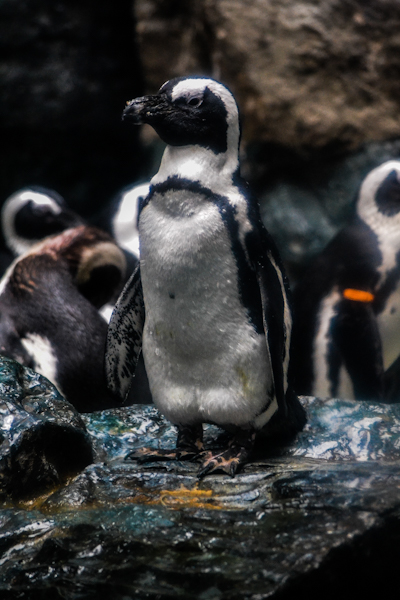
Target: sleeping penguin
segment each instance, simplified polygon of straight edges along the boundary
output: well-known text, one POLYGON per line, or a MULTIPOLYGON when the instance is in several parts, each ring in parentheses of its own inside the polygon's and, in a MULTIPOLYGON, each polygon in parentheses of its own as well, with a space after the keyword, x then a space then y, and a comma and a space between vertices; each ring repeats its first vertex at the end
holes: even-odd
POLYGON ((67 230, 40 243, 14 261, 0 282, 0 354, 10 357, 44 375, 57 387, 61 394, 79 410, 85 412, 116 406, 115 398, 107 390, 103 366, 107 324, 97 310, 112 294, 120 279, 125 267, 125 259, 123 253, 106 233, 91 227, 81 226, 67 230))
POLYGON ((200 461, 198 476, 220 471, 233 475, 248 461, 258 432, 264 428, 292 435, 304 426, 304 411, 289 385, 287 376, 291 330, 291 316, 286 278, 276 248, 261 222, 258 205, 240 177, 238 152, 240 135, 238 109, 235 100, 226 87, 213 79, 199 78, 176 78, 163 85, 157 94, 131 100, 124 112, 124 118, 136 124, 149 123, 167 145, 158 172, 152 179, 149 193, 139 207, 140 264, 125 287, 109 323, 106 357, 106 373, 110 390, 121 399, 127 394, 139 355, 142 349, 154 404, 178 429, 176 452, 144 449, 129 456, 143 460, 178 458, 200 461), (202 423, 214 423, 230 433, 229 446, 221 452, 204 451, 202 423))
POLYGON ((395 364, 400 355, 400 161, 391 160, 372 170, 363 181, 357 198, 356 213, 352 220, 328 245, 311 266, 294 293, 295 319, 294 326, 291 370, 294 378, 296 391, 300 394, 368 400, 394 400, 399 391, 399 371, 395 364))
POLYGON ((36 186, 30 186, 17 191, 6 199, 1 209, 1 231, 3 239, 3 246, 0 265, 2 274, 15 257, 29 250, 32 246, 46 237, 60 233, 66 229, 83 224, 83 220, 75 213, 69 209, 63 198, 56 192, 47 188, 36 186))

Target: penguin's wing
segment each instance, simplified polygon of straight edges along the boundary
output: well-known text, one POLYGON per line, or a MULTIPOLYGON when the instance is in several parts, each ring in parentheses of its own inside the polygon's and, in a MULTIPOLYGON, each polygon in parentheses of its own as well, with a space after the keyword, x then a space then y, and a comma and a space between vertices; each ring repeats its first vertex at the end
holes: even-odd
POLYGON ((283 406, 285 396, 287 388, 287 375, 289 360, 289 350, 292 322, 289 293, 289 287, 285 272, 275 245, 265 228, 260 226, 256 235, 250 237, 247 246, 250 260, 256 273, 261 299, 264 330, 267 341, 274 381, 275 393, 278 405, 283 406))
POLYGON ((107 383, 109 390, 120 399, 124 400, 128 394, 142 347, 142 335, 145 317, 143 297, 139 263, 126 284, 116 304, 109 323, 107 336, 105 360, 105 368, 107 383))
POLYGON ((335 369, 334 348, 336 347, 339 354, 339 361, 342 361, 352 381, 355 399, 364 400, 380 400, 383 396, 383 381, 384 371, 381 341, 377 320, 371 303, 358 301, 344 298, 340 302, 337 309, 337 315, 332 325, 331 331, 333 346, 330 359, 331 369, 331 374, 339 371, 340 364, 336 364, 335 369))

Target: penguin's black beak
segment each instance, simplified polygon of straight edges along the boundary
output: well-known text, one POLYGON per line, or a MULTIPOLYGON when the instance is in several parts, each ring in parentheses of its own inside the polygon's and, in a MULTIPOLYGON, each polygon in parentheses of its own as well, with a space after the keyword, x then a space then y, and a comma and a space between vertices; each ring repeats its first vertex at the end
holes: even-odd
POLYGON ((129 102, 123 112, 122 117, 123 120, 129 120, 131 123, 139 125, 144 123, 153 124, 155 118, 159 117, 163 113, 171 108, 165 96, 165 95, 153 95, 145 96, 134 99, 129 102))

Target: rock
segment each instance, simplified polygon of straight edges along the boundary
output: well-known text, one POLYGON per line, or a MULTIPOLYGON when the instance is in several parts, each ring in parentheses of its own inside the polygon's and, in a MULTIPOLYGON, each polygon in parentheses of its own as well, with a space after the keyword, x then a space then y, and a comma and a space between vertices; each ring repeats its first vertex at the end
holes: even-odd
POLYGON ((211 74, 231 87, 241 106, 244 117, 244 139, 272 142, 287 148, 305 149, 309 148, 354 149, 366 142, 400 136, 400 104, 398 88, 400 36, 398 32, 400 7, 396 0, 373 0, 366 4, 360 0, 327 0, 322 3, 306 0, 299 3, 292 0, 267 1, 253 0, 203 0, 190 4, 180 0, 166 4, 161 0, 136 0, 135 5, 139 46, 148 87, 153 91, 171 77, 196 73, 211 74))
POLYGON ((147 88, 153 92, 168 78, 196 73, 215 77, 228 85, 234 93, 243 116, 242 171, 260 201, 263 219, 277 244, 293 285, 300 279, 306 266, 349 219, 359 184, 370 170, 386 160, 400 156, 400 97, 397 93, 399 35, 400 5, 394 0, 373 0, 367 5, 359 0, 328 0, 320 4, 313 1, 208 0, 192 3, 175 0, 167 4, 159 0, 136 0, 137 35, 147 88))
MULTIPOLYGON (((197 464, 172 462, 139 465, 122 459, 129 450, 149 443, 173 448, 176 431, 152 406, 115 409, 83 416, 94 444, 96 461, 62 487, 38 498, 35 503, 5 504, 0 509, 0 590, 5 600, 20 598, 105 598, 195 598, 201 600, 260 600, 265 597, 287 600, 300 595, 349 600, 368 593, 392 596, 399 582, 396 550, 400 534, 400 448, 398 441, 400 406, 370 403, 302 398, 309 415, 308 425, 289 446, 265 452, 259 449, 254 461, 233 479, 215 474, 199 482, 195 476, 197 464)), ((215 444, 218 428, 207 426, 206 442, 215 444)))
POLYGON ((58 485, 69 476, 74 475, 90 463, 93 458, 91 440, 87 433, 84 422, 74 407, 61 397, 54 386, 44 377, 10 359, 0 357, 0 500, 9 497, 15 499, 24 498, 39 494, 51 486, 58 485))

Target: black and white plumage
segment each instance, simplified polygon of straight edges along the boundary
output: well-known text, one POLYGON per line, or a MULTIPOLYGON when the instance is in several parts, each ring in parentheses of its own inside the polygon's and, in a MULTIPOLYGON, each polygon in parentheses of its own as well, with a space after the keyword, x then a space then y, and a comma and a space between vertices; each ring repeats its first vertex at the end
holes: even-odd
POLYGON ((199 476, 218 469, 232 474, 248 459, 257 430, 279 421, 283 432, 292 433, 304 425, 304 411, 288 385, 287 374, 291 328, 291 318, 286 280, 277 251, 261 222, 258 205, 251 197, 239 173, 238 153, 240 133, 237 104, 227 88, 214 80, 205 78, 181 78, 166 82, 156 95, 135 99, 128 104, 123 116, 137 124, 149 122, 167 145, 158 172, 151 181, 150 191, 139 207, 140 264, 122 293, 110 322, 106 358, 106 371, 110 389, 123 398, 127 393, 139 354, 142 349, 154 402, 163 414, 178 427, 177 453, 166 453, 168 457, 200 457, 203 461, 199 476), (217 455, 202 452, 202 422, 214 423, 233 433, 229 449, 217 455))
POLYGON ((16 257, 26 252, 38 242, 46 237, 60 233, 69 228, 83 224, 83 220, 69 208, 62 197, 53 190, 37 186, 30 186, 17 191, 7 198, 1 208, 1 230, 5 244, 11 255, 8 264, 16 257))
POLYGON ((0 281, 0 353, 14 359, 47 377, 79 411, 90 411, 115 406, 115 400, 107 390, 103 367, 107 325, 97 310, 112 294, 119 281, 125 265, 125 259, 122 252, 107 234, 95 228, 80 226, 46 239, 15 260, 0 281))
POLYGON ((139 260, 139 233, 137 224, 139 205, 142 200, 148 195, 149 189, 149 182, 128 186, 118 193, 111 203, 106 215, 103 219, 104 224, 103 227, 108 230, 121 248, 132 255, 139 260))
POLYGON ((396 393, 399 397, 399 371, 393 373, 394 364, 400 355, 400 161, 391 160, 372 170, 363 181, 358 196, 355 215, 351 221, 328 245, 312 265, 295 291, 295 319, 292 355, 292 367, 297 393, 323 397, 337 397, 354 399, 393 400, 396 393))
MULTIPOLYGON (((137 223, 139 205, 142 200, 149 193, 149 183, 131 185, 126 187, 115 195, 105 209, 91 219, 91 223, 108 232, 113 238, 124 252, 127 264, 127 274, 126 281, 136 268, 139 258, 139 235, 137 223)), ((114 305, 111 303, 101 309, 104 318, 109 322, 114 305)))

